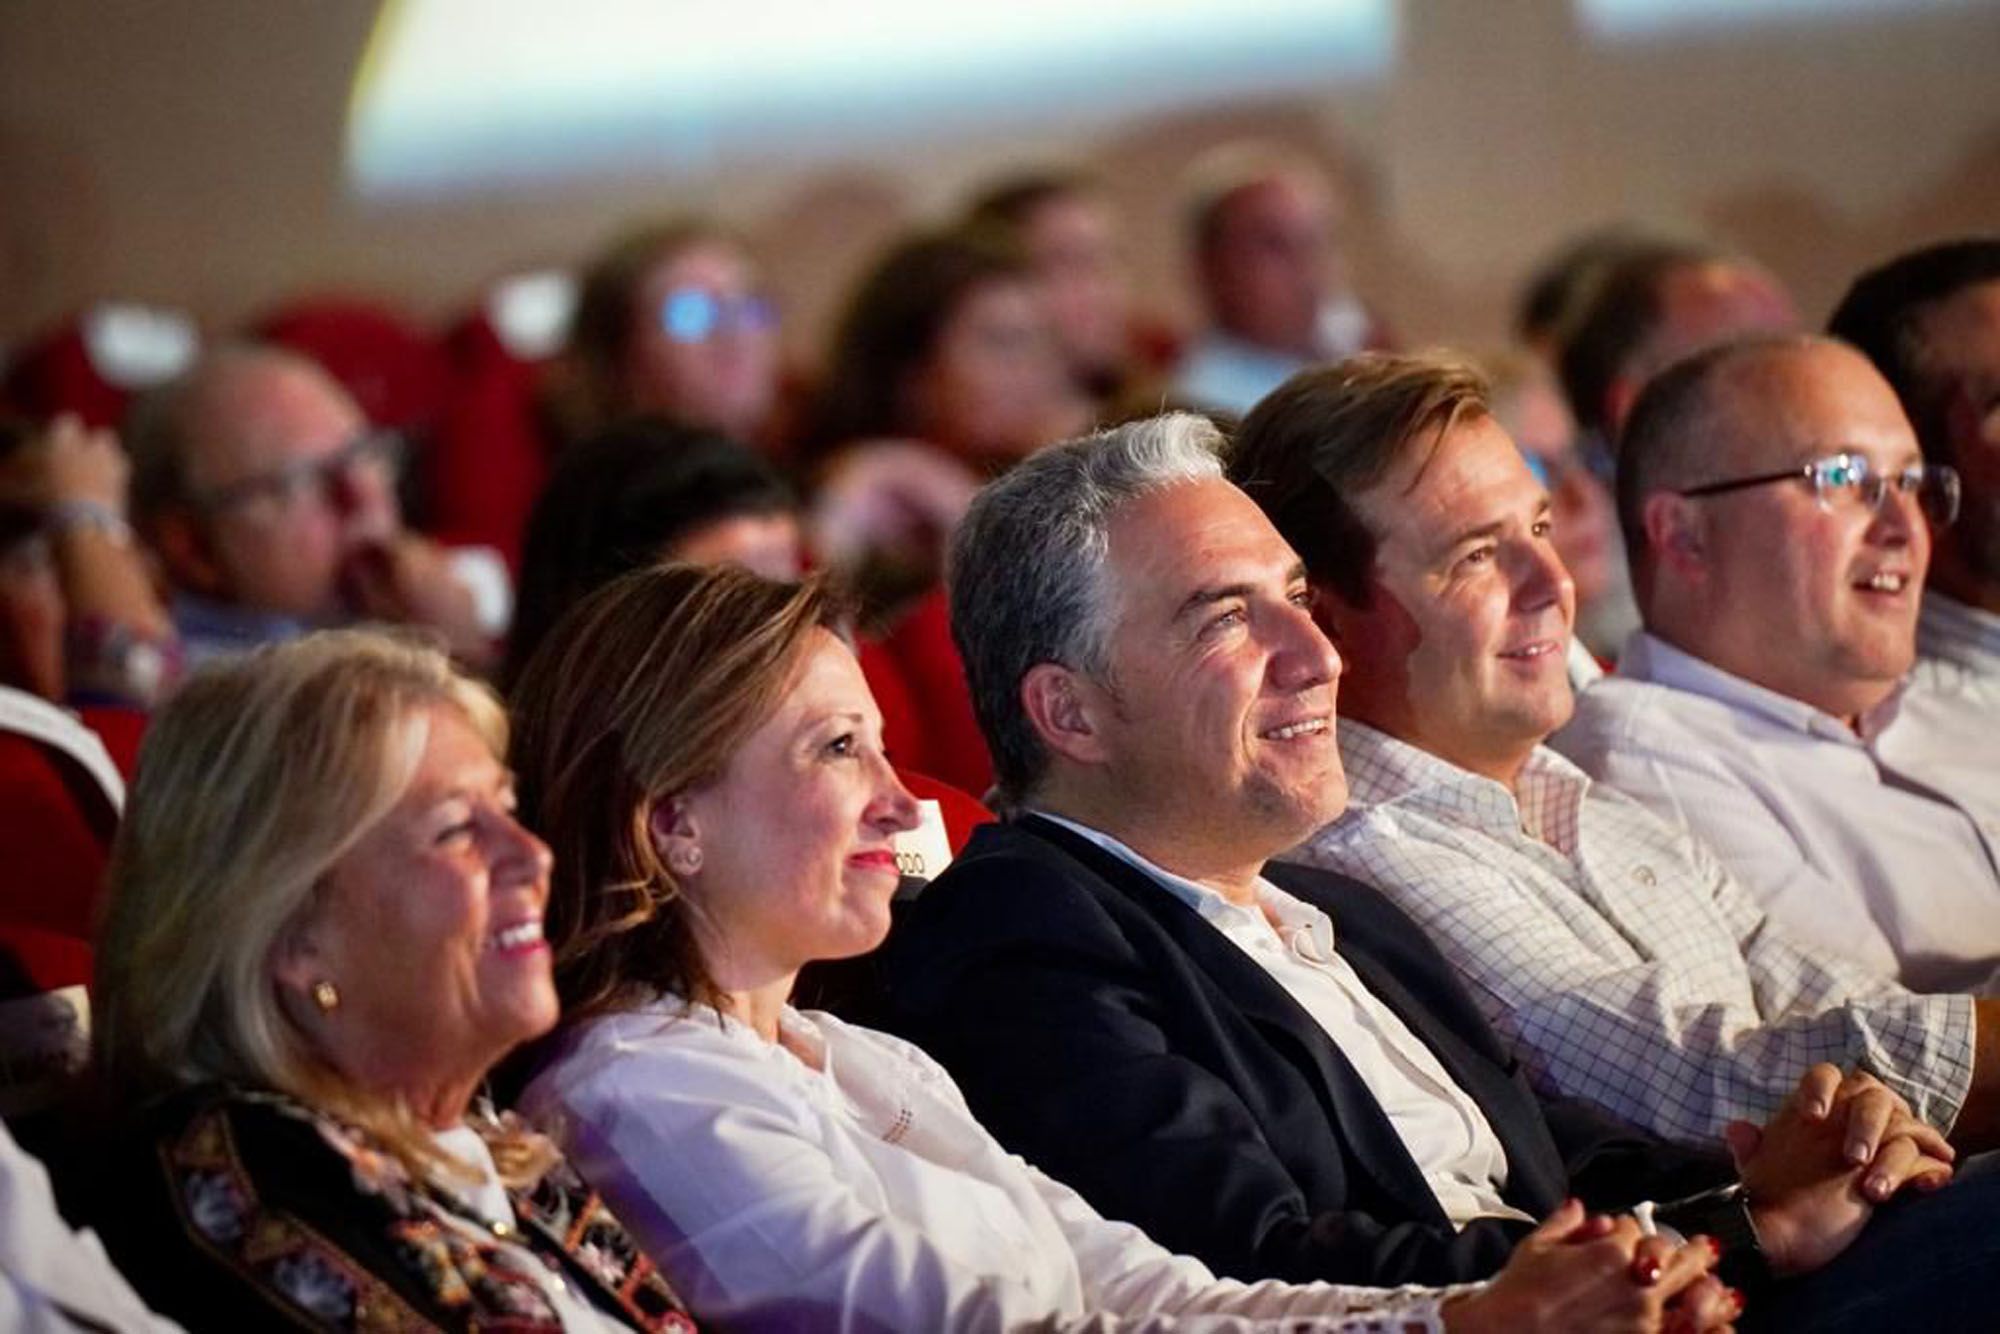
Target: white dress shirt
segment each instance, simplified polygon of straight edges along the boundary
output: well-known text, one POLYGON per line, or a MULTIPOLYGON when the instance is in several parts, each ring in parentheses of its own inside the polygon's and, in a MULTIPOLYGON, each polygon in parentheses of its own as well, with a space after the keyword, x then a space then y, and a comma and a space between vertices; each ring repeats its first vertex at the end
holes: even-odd
POLYGON ((1730 1119, 1767 1120, 1814 1062, 1863 1065, 1906 1099, 1922 1118, 1948 1131, 1971 1084, 1973 1053, 1973 1004, 1966 996, 1919 996, 1839 955, 1792 941, 1715 859, 1683 831, 1599 784, 1547 747, 1537 747, 1511 790, 1356 721, 1341 719, 1337 731, 1351 796, 1348 810, 1285 859, 1336 870, 1376 886, 1423 925, 1545 1092, 1588 1099, 1670 1138, 1712 1145, 1730 1119))
POLYGON ((1641 632, 1629 643, 1614 674, 1582 694, 1573 720, 1549 742, 1598 780, 1631 795, 1708 846, 1797 942, 1844 954, 1919 991, 1990 991, 2000 952, 2000 760, 1991 721, 1940 691, 1903 689, 1862 721, 1861 733, 1809 705, 1745 681, 1641 632))
POLYGON ((2000 614, 1967 605, 1933 591, 1925 591, 1917 628, 1917 646, 1921 670, 1948 665, 1991 688, 2000 688, 2000 614))
POLYGON ((77 1334, 81 1331, 113 1330, 125 1334, 180 1334, 181 1325, 151 1312, 110 1261, 94 1232, 72 1230, 59 1213, 44 1166, 20 1148, 0 1123, 0 1328, 15 1334, 77 1334))
POLYGON ((1480 1108, 1393 1011, 1370 993, 1352 968, 1335 950, 1333 922, 1325 913, 1258 878, 1258 910, 1236 905, 1211 889, 1163 870, 1112 836, 1040 810, 1040 817, 1052 820, 1138 868, 1184 902, 1273 978, 1334 1042, 1382 1108, 1455 1227, 1479 1217, 1529 1218, 1502 1200, 1508 1172, 1504 1150, 1480 1108))
POLYGON ((1198 1261, 1168 1253, 1130 1225, 1105 1220, 1073 1192, 1004 1151, 975 1121, 945 1071, 909 1043, 817 1013, 783 1012, 780 1043, 768 1042, 746 1024, 669 996, 640 1009, 587 1021, 569 1035, 523 1097, 523 1109, 561 1142, 575 1167, 599 1189, 701 1320, 734 1330, 1288 1330, 1317 1317, 1327 1330, 1439 1330, 1438 1305, 1453 1289, 1381 1289, 1220 1280, 1198 1261))

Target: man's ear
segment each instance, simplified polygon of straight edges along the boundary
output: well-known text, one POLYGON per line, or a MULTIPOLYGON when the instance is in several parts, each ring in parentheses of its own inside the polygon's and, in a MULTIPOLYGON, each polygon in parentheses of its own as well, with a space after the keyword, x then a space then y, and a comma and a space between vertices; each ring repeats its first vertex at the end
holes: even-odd
POLYGON ((176 507, 158 514, 150 525, 148 535, 159 556, 171 583, 194 593, 213 598, 224 592, 225 580, 206 533, 194 513, 176 507))
POLYGON ((1109 704, 1102 687, 1085 676, 1055 663, 1042 662, 1029 669, 1019 686, 1023 711, 1044 747, 1079 764, 1103 763, 1108 757, 1103 743, 1101 712, 1109 704))
POLYGON ((1641 504, 1641 517, 1648 548, 1656 562, 1672 570, 1683 580, 1699 579, 1706 569, 1706 519, 1700 507, 1689 498, 1662 489, 1646 495, 1641 504))

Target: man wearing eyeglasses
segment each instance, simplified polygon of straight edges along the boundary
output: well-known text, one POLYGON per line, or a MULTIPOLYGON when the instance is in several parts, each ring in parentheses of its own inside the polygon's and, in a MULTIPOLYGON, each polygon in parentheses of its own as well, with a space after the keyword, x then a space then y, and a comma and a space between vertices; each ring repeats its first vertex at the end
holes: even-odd
POLYGON ((1962 696, 1905 686, 1933 535, 1956 516, 1959 480, 1947 466, 1926 463, 1893 391, 1862 355, 1828 338, 1755 338, 1713 348, 1668 370, 1642 392, 1620 444, 1618 498, 1644 629, 1628 643, 1614 676, 1583 694, 1574 719, 1551 743, 1588 772, 1697 834, 1793 938, 1852 958, 1919 991, 1990 991, 2000 953, 2000 783, 1989 719, 1962 696))
POLYGON ((173 592, 172 612, 190 663, 290 637, 315 627, 362 619, 429 626, 463 659, 480 664, 490 653, 467 588, 456 579, 438 548, 403 529, 395 491, 401 448, 397 438, 373 430, 352 397, 314 363, 276 349, 243 346, 220 349, 137 407, 126 432, 133 459, 132 506, 135 521, 158 554, 173 592))

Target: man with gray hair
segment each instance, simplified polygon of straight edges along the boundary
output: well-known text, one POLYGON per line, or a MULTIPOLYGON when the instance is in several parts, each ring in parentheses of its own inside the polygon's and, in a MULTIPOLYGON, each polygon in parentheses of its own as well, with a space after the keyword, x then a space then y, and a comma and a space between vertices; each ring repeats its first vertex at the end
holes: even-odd
MULTIPOLYGON (((1013 1149, 1082 1192, 1096 1207, 1233 1276, 1390 1283, 1455 1281, 1494 1273, 1532 1223, 1573 1193, 1600 1209, 1712 1190, 1659 1208, 1682 1233, 1726 1231, 1745 1265, 1754 1226, 1777 1270, 1816 1271, 1861 1233, 1872 1207, 1856 1173, 1883 1170, 1894 1183, 1938 1180, 1950 1150, 1879 1085, 1844 1084, 1833 1066, 1817 1067, 1760 1136, 1748 1127, 1737 1143, 1743 1192, 1722 1153, 1671 1145, 1580 1103, 1538 1103, 1443 959, 1411 921, 1365 885, 1323 871, 1265 864, 1338 813, 1347 795, 1333 730, 1339 659, 1312 621, 1303 565, 1253 503, 1219 474, 1216 431, 1198 418, 1170 415, 1043 451, 982 491, 954 538, 949 572, 954 631, 1011 818, 982 829, 900 921, 881 959, 893 1023, 951 1068, 979 1119, 1013 1149), (1874 1169, 1841 1157, 1852 1132, 1874 1169)), ((1846 1262, 1785 1289, 1788 1313, 1817 1310, 1849 1284, 1898 1287, 1888 1218, 1846 1262)))

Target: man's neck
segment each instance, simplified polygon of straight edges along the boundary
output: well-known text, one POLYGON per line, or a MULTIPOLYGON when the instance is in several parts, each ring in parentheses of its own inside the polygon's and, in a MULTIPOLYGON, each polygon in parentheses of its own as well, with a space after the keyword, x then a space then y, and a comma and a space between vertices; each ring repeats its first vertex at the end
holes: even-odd
POLYGON ((1241 854, 1204 847, 1186 838, 1184 832, 1190 822, 1174 816, 1132 811, 1127 803, 1110 800, 1077 785, 1050 784, 1026 803, 1028 809, 1056 816, 1113 838, 1155 867, 1215 891, 1231 903, 1253 908, 1257 902, 1256 887, 1265 858, 1245 862, 1241 854))

